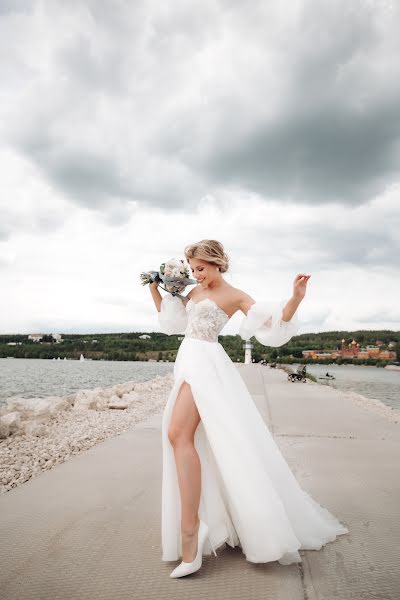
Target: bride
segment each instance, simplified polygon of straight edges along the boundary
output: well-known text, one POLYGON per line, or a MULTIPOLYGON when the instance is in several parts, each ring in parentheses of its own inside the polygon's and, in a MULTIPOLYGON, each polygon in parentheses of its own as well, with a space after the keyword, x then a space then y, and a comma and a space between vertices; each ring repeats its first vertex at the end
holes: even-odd
POLYGON ((294 280, 292 297, 286 302, 255 301, 251 296, 227 283, 221 275, 228 270, 229 259, 221 243, 215 240, 203 240, 185 247, 185 256, 198 283, 183 300, 169 294, 162 298, 156 281, 149 285, 157 310, 161 331, 167 334, 185 334, 178 351, 174 367, 174 383, 163 412, 162 433, 163 462, 161 528, 163 561, 183 560, 171 573, 172 578, 182 577, 200 569, 203 555, 208 555, 226 544, 240 547, 249 562, 260 563, 278 560, 283 566, 302 561, 298 549, 318 549, 349 530, 301 488, 259 413, 239 372, 218 340, 218 335, 232 316, 240 309, 244 314, 238 333, 246 341, 253 336, 264 345, 277 347, 287 343, 298 330, 299 325, 296 311, 305 294, 310 275, 298 274, 294 280))

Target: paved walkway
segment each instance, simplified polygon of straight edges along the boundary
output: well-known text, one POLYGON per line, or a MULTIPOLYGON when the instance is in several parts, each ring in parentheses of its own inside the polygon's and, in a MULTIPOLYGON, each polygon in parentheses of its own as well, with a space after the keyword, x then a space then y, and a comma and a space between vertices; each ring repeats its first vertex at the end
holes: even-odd
POLYGON ((175 580, 168 576, 177 563, 161 562, 160 533, 161 456, 160 415, 123 434, 107 440, 0 497, 0 600, 39 600, 200 599, 341 600, 400 600, 399 548, 400 528, 399 426, 352 404, 334 390, 322 395, 320 386, 288 382, 284 372, 257 365, 238 365, 239 370, 285 457, 302 486, 349 527, 349 533, 324 546, 320 551, 300 551, 303 563, 283 567, 277 562, 254 564, 247 562, 239 547, 220 549, 217 556, 205 557, 201 570, 192 576, 175 580))

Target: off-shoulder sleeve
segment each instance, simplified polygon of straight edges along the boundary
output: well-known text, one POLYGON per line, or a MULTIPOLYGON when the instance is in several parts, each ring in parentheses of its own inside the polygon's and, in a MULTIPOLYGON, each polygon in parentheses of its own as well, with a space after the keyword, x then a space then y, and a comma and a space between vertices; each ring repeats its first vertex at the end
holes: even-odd
POLYGON ((300 327, 297 311, 295 312, 290 321, 282 321, 282 311, 287 302, 285 301, 258 301, 253 304, 248 311, 247 315, 243 318, 239 330, 239 335, 245 340, 249 340, 253 335, 262 345, 277 347, 284 345, 296 334, 300 327))
POLYGON ((179 297, 168 294, 163 297, 161 304, 161 310, 158 314, 158 320, 161 330, 161 332, 170 335, 184 333, 187 325, 187 312, 182 300, 179 297))

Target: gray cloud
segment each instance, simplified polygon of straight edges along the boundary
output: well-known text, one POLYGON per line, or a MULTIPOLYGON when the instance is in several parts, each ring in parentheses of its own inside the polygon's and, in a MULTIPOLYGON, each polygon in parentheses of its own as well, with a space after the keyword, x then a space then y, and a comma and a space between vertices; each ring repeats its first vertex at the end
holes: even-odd
POLYGON ((356 317, 358 322, 369 324, 386 322, 384 323, 393 323, 395 328, 400 328, 400 312, 397 312, 389 308, 381 310, 372 310, 369 314, 365 314, 360 317, 356 317))
MULTIPOLYGON (((183 2, 166 5, 118 2, 118 11, 105 2, 72 3, 67 11, 62 3, 44 4, 43 18, 50 29, 55 22, 62 32, 68 23, 70 36, 50 37, 45 70, 35 59, 36 37, 32 26, 32 57, 26 53, 26 93, 19 96, 17 108, 9 110, 8 138, 15 148, 39 167, 43 175, 72 202, 111 213, 113 200, 176 208, 193 208, 202 196, 232 186, 257 193, 262 197, 318 204, 329 202, 358 205, 383 191, 399 174, 400 87, 394 74, 399 48, 396 28, 397 8, 388 16, 386 6, 349 5, 339 0, 335 2, 306 2, 296 16, 293 8, 286 17, 263 2, 252 5, 203 3, 200 15, 194 15, 183 2)), ((21 54, 15 51, 15 67, 22 70, 21 54)))
POLYGON ((219 184, 227 183, 239 185, 245 189, 251 189, 262 195, 267 195, 284 200, 294 200, 307 204, 312 203, 337 202, 345 204, 360 204, 384 190, 388 181, 395 179, 399 172, 400 158, 397 153, 400 129, 400 96, 391 107, 383 106, 362 117, 344 107, 327 107, 300 115, 287 115, 280 121, 267 126, 228 148, 211 152, 201 166, 219 184))
MULTIPOLYGON (((224 98, 224 108, 219 106, 203 145, 200 135, 182 151, 183 160, 220 185, 233 184, 266 196, 305 203, 339 202, 345 204, 360 204, 384 190, 387 184, 398 177, 400 169, 400 87, 397 79, 390 79, 399 49, 398 42, 391 44, 393 29, 389 20, 383 23, 381 10, 356 10, 342 3, 307 3, 291 40, 286 38, 288 48, 282 57, 280 75, 286 86, 280 101, 281 105, 271 119, 266 109, 266 116, 254 120, 249 99, 253 91, 267 108, 271 98, 276 101, 267 73, 262 66, 263 51, 268 56, 269 49, 260 36, 254 56, 254 70, 259 79, 257 85, 247 77, 237 85, 239 89, 249 84, 246 94, 224 98), (387 63, 387 79, 382 81, 382 70, 387 63), (329 21, 329 31, 322 26, 329 21)), ((171 146, 177 145, 176 138, 171 146)))
POLYGON ((279 208, 279 204, 275 204, 269 208, 261 208, 262 204, 257 206, 244 198, 242 202, 249 216, 244 214, 240 224, 241 235, 234 243, 237 255, 243 255, 256 268, 269 270, 290 268, 293 264, 306 271, 327 270, 331 271, 350 266, 392 269, 398 272, 400 268, 400 208, 394 191, 391 197, 382 198, 371 203, 360 207, 342 207, 334 205, 322 209, 298 206, 292 204, 279 208))
POLYGON ((74 45, 62 48, 56 52, 56 64, 64 74, 69 76, 73 80, 76 85, 80 85, 86 89, 90 89, 91 93, 105 91, 109 94, 115 93, 115 94, 123 92, 122 70, 123 60, 119 47, 109 48, 100 54, 96 50, 88 37, 81 34, 76 37, 74 45))
POLYGON ((122 331, 141 326, 153 329, 156 312, 147 291, 138 287, 138 273, 180 253, 189 242, 207 237, 221 239, 232 258, 227 280, 261 298, 289 293, 296 272, 312 273, 304 318, 307 327, 352 328, 359 317, 367 328, 386 322, 398 325, 398 315, 390 307, 398 296, 400 209, 393 184, 399 184, 400 161, 399 6, 386 2, 327 0, 293 3, 205 0, 194 10, 185 0, 137 2, 98 0, 42 0, 0 3, 0 52, 8 58, 0 66, 1 121, 0 266, 3 286, 10 292, 1 296, 1 327, 21 330, 122 331))
POLYGON ((52 209, 43 209, 39 207, 26 212, 22 211, 17 212, 11 202, 9 202, 9 207, 0 207, 0 241, 8 241, 15 234, 20 232, 37 233, 41 233, 53 232, 57 229, 61 228, 65 223, 65 214, 56 208, 52 209))
POLYGON ((299 237, 307 241, 309 253, 309 259, 314 268, 326 268, 335 269, 340 265, 353 265, 374 267, 385 266, 400 269, 399 257, 400 251, 400 243, 399 238, 391 237, 388 231, 380 230, 374 231, 369 228, 344 230, 331 225, 321 225, 317 227, 307 226, 300 228, 299 237))
POLYGON ((10 13, 31 13, 33 8, 34 0, 1 0, 0 5, 0 15, 6 15, 10 13))
POLYGON ((58 150, 57 144, 49 142, 46 146, 45 140, 39 138, 38 143, 25 143, 22 147, 41 168, 46 174, 49 180, 69 198, 80 203, 80 200, 84 200, 83 205, 91 207, 101 207, 114 197, 131 197, 131 192, 122 175, 118 173, 118 165, 113 161, 112 157, 103 155, 94 148, 90 152, 80 148, 58 150))

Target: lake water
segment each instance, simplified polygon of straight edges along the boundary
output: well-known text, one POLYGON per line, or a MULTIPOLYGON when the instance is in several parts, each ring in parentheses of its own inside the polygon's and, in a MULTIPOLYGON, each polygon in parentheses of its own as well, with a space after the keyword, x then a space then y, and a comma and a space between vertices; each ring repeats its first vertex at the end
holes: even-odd
MULTIPOLYGON (((311 365, 306 365, 308 372, 316 377, 318 382, 345 391, 353 391, 372 399, 377 399, 390 406, 400 410, 400 371, 389 370, 372 366, 350 365, 311 365), (331 381, 318 379, 323 376, 328 372, 336 377, 331 381)), ((289 366, 295 371, 298 365, 293 365, 289 366)))
POLYGON ((81 389, 92 389, 96 387, 108 387, 128 381, 143 381, 152 379, 158 375, 162 376, 173 371, 173 363, 138 361, 95 361, 28 359, 0 359, 0 404, 8 397, 16 395, 27 398, 48 396, 52 395, 63 396, 81 389))
MULTIPOLYGON (((173 371, 174 363, 135 361, 58 361, 38 359, 0 359, 0 403, 10 396, 37 397, 56 395, 60 396, 75 392, 79 389, 92 389, 96 387, 107 387, 127 381, 143 381, 151 379, 158 375, 162 376, 173 371)), ((307 365, 307 371, 317 377, 324 376, 327 371, 337 378, 331 382, 318 379, 319 383, 331 386, 344 391, 353 391, 373 399, 378 399, 390 406, 400 409, 400 372, 369 366, 335 365, 307 365)), ((295 371, 298 365, 291 365, 295 371)))

